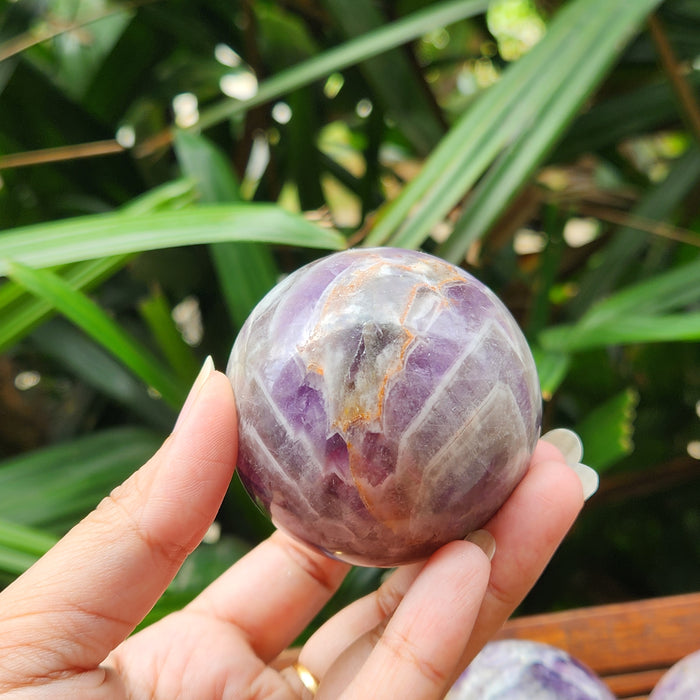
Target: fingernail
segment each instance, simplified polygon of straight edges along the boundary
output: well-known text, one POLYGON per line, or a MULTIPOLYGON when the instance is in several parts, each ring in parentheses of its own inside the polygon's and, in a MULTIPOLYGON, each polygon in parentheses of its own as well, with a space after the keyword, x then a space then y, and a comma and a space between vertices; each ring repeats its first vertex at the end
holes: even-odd
POLYGON ((580 437, 574 431, 564 428, 558 428, 548 432, 541 437, 542 440, 557 447, 561 452, 566 462, 576 473, 582 484, 584 500, 588 500, 597 490, 599 485, 599 477, 597 472, 592 468, 580 462, 583 455, 583 445, 580 437))
POLYGON ((540 438, 558 448, 562 453, 567 463, 571 467, 581 461, 583 454, 583 445, 580 437, 574 431, 564 428, 560 428, 549 431, 540 438))
POLYGON ((477 545, 485 553, 489 560, 492 560, 496 550, 496 542, 494 537, 487 530, 482 529, 471 532, 465 539, 465 540, 477 545))
POLYGON ((194 403, 199 393, 207 380, 215 368, 211 356, 207 356, 198 375, 193 384, 184 403, 177 420, 174 429, 175 432, 183 422, 191 410, 194 403))
POLYGON ((598 490, 599 482, 599 475, 593 468, 581 463, 577 463, 573 465, 570 465, 581 481, 583 489, 584 499, 586 501, 598 490))

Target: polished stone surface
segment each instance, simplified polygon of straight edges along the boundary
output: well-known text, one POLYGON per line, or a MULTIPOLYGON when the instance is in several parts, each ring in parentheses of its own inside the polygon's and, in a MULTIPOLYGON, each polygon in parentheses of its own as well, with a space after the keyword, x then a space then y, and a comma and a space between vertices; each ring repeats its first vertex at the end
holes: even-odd
POLYGON ((677 662, 662 676, 649 696, 649 700, 696 700, 700 695, 700 649, 677 662))
POLYGON ((481 526, 500 506, 523 476, 541 427, 541 397, 534 363, 525 339, 510 313, 491 291, 466 272, 435 257, 411 251, 385 248, 349 250, 316 261, 287 277, 258 304, 235 341, 227 371, 234 388, 240 423, 239 473, 246 488, 278 527, 338 558, 364 565, 390 566, 426 557, 436 548, 481 526))
POLYGON ((551 700, 615 700, 614 695, 594 672, 564 651, 551 646, 526 640, 502 640, 488 643, 456 682, 444 700, 551 700))

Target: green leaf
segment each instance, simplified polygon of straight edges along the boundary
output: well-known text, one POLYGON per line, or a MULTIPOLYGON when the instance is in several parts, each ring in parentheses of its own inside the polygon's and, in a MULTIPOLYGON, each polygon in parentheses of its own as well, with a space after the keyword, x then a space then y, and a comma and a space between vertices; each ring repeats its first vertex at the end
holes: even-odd
POLYGON ((385 243, 415 249, 427 238, 433 226, 449 212, 478 180, 504 148, 509 147, 472 199, 461 222, 439 250, 440 256, 459 261, 473 238, 481 236, 516 193, 593 89, 639 23, 659 0, 651 0, 621 5, 603 0, 577 0, 561 9, 552 22, 544 39, 525 56, 507 69, 497 84, 487 90, 455 125, 426 162, 421 172, 380 216, 377 225, 366 241, 366 246, 385 243))
POLYGON ((547 35, 527 54, 505 70, 497 83, 483 92, 454 125, 425 162, 420 172, 408 183, 399 196, 380 212, 376 225, 365 241, 368 246, 379 245, 389 242, 407 247, 418 246, 427 236, 431 228, 447 214, 472 186, 505 146, 530 125, 538 104, 550 94, 550 74, 556 72, 560 53, 571 46, 570 25, 583 21, 588 13, 580 0, 563 9, 548 29, 547 35))
POLYGON ((9 575, 10 581, 30 567, 36 561, 38 557, 27 553, 14 550, 11 545, 6 547, 0 543, 0 572, 6 575, 9 575))
POLYGON ((636 389, 628 388, 610 399, 586 416, 575 428, 584 445, 584 462, 599 471, 606 469, 633 451, 633 441, 635 411, 640 398, 636 389))
POLYGON ((320 228, 300 216, 288 213, 276 205, 266 204, 197 205, 175 212, 168 211, 142 215, 118 213, 82 217, 14 229, 0 235, 0 275, 7 275, 10 259, 38 268, 114 255, 196 244, 230 241, 255 241, 333 250, 346 248, 346 241, 338 232, 320 228))
MULTIPOLYGON (((363 75, 386 112, 396 121, 398 127, 411 143, 418 153, 428 154, 443 135, 444 127, 437 115, 435 107, 428 99, 429 92, 422 83, 422 79, 403 52, 393 49, 360 64, 363 75)), ((387 20, 371 0, 354 0, 351 4, 344 0, 323 0, 323 4, 347 37, 355 37, 365 35, 387 25, 387 20)))
MULTIPOLYGON (((258 302, 277 282, 278 273, 274 258, 266 245, 242 241, 210 244, 210 251, 227 307, 234 324, 240 327, 258 302)), ((202 201, 209 203, 240 201, 240 194, 234 173, 220 150, 205 137, 191 132, 180 131, 176 134, 175 149, 178 160, 184 173, 196 181, 202 201)))
MULTIPOLYGON (((47 300, 29 295, 21 285, 11 281, 6 281, 0 290, 3 298, 0 304, 2 319, 0 326, 0 352, 9 348, 30 332, 43 321, 55 312, 53 305, 47 300)), ((131 256, 119 255, 81 262, 62 272, 62 277, 68 285, 77 290, 90 290, 120 269, 127 263, 131 256)))
MULTIPOLYGON (((47 302, 27 293, 24 288, 10 281, 6 281, 0 288, 0 312, 2 316, 0 327, 0 353, 15 344, 54 312, 53 307, 47 302)), ((192 202, 195 191, 193 182, 189 180, 177 180, 151 190, 132 200, 120 211, 135 215, 166 209, 176 209, 192 202)), ((81 262, 60 270, 60 273, 69 284, 76 289, 89 290, 118 271, 131 259, 131 254, 81 262)))
MULTIPOLYGON (((127 407, 141 420, 156 429, 166 433, 171 430, 176 418, 176 411, 148 391, 147 387, 103 347, 95 343, 80 330, 62 318, 57 318, 41 325, 33 331, 30 341, 32 347, 103 395, 112 399, 127 407)), ((184 379, 191 381, 192 375, 184 379)))
POLYGON ((572 360, 568 354, 561 352, 549 352, 539 347, 533 347, 532 352, 536 364, 542 395, 545 400, 550 400, 566 376, 572 360))
POLYGON ((195 202, 197 191, 196 184, 192 179, 184 178, 171 181, 147 191, 131 200, 119 210, 122 214, 135 215, 141 215, 166 210, 179 210, 195 202))
POLYGON ((235 537, 224 536, 217 543, 201 543, 191 555, 187 558, 173 581, 154 607, 138 627, 142 629, 171 613, 181 609, 195 598, 208 585, 220 576, 234 563, 246 554, 250 548, 248 544, 235 537))
POLYGON ((689 263, 629 287, 595 305, 576 324, 551 327, 542 332, 539 338, 544 349, 565 352, 617 344, 671 341, 691 341, 700 338, 700 313, 665 314, 665 312, 691 305, 700 301, 700 258, 689 263))
POLYGON ((187 176, 188 180, 196 184, 196 190, 201 201, 206 203, 223 202, 242 202, 239 189, 239 184, 229 164, 221 151, 208 139, 199 133, 178 129, 175 133, 174 144, 175 152, 182 171, 187 176))
MULTIPOLYGON (((671 82, 665 79, 645 84, 636 89, 614 94, 596 104, 576 118, 564 139, 558 144, 552 158, 556 162, 571 162, 581 155, 614 146, 627 139, 641 135, 651 133, 678 119, 678 106, 671 82)), ((694 71, 683 75, 694 92, 700 88, 700 73, 694 71)))
POLYGON ((156 604, 145 617, 137 626, 135 630, 137 632, 151 625, 165 617, 171 614, 181 610, 191 602, 196 596, 195 591, 172 591, 166 590, 156 604))
MULTIPOLYGON (((594 300, 602 298, 612 290, 617 280, 638 261, 639 254, 649 245, 650 237, 629 226, 624 226, 617 230, 605 246, 598 265, 591 266, 581 278, 577 295, 570 305, 570 312, 575 315, 583 313, 594 300)), ((666 178, 646 191, 631 213, 632 217, 639 217, 657 221, 664 221, 670 218, 673 212, 697 184, 700 174, 700 151, 697 146, 691 146, 685 154, 672 164, 671 169, 666 178)))
POLYGON ((164 294, 159 289, 155 289, 150 296, 139 303, 139 310, 151 331, 152 335, 165 358, 181 379, 187 382, 192 382, 196 376, 201 363, 197 359, 190 346, 186 344, 172 317, 172 310, 164 294))
MULTIPOLYGON (((485 234, 512 201, 544 159, 585 101, 607 72, 611 64, 636 31, 639 25, 660 0, 640 0, 622 5, 603 0, 597 4, 589 1, 590 15, 575 26, 569 26, 572 46, 560 51, 556 66, 557 70, 551 75, 550 94, 536 104, 531 122, 489 172, 470 198, 448 241, 440 247, 439 254, 455 263, 463 258, 472 243, 485 234)), ((558 15, 555 21, 564 21, 558 15)))
POLYGON ((458 21, 484 12, 489 5, 489 0, 450 0, 434 4, 350 41, 280 72, 261 83, 255 96, 247 101, 226 100, 202 111, 196 129, 203 129, 247 111, 253 107, 273 100, 324 77, 420 37, 431 30, 443 27, 458 21))
POLYGON ((618 345, 660 342, 690 342, 700 340, 700 313, 687 313, 656 316, 631 315, 606 319, 594 325, 585 325, 557 326, 544 331, 540 336, 541 343, 546 349, 559 352, 571 352, 618 345))
POLYGON ((3 518, 0 522, 0 571, 13 577, 21 574, 56 543, 57 539, 51 535, 40 530, 11 522, 3 518))
POLYGON ((184 563, 171 583, 168 589, 171 592, 199 592, 221 575, 236 561, 245 555, 251 549, 249 544, 235 537, 224 536, 214 543, 204 542, 197 547, 184 563))
POLYGON ((118 428, 100 432, 69 442, 41 449, 0 462, 0 511, 5 519, 19 525, 45 529, 56 535, 60 535, 96 506, 102 498, 153 455, 162 441, 159 434, 139 428, 118 428))
POLYGON ((47 63, 44 70, 51 75, 53 81, 66 93, 77 101, 83 96, 100 66, 132 19, 134 9, 124 6, 110 9, 100 12, 95 12, 84 5, 70 9, 55 2, 53 9, 53 23, 61 28, 56 31, 44 30, 44 37, 56 39, 44 45, 43 53, 29 52, 35 63, 40 65, 42 57, 47 63), (69 41, 60 40, 61 30, 66 23, 70 26, 69 31, 78 32, 81 28, 89 26, 90 41, 82 41, 74 45, 69 41))
POLYGON ((322 172, 320 160, 318 133, 320 128, 318 108, 310 88, 294 90, 287 98, 293 116, 286 129, 286 139, 288 143, 288 153, 286 157, 286 170, 285 177, 296 185, 299 206, 302 211, 316 210, 327 204, 322 185, 322 172))
POLYGON ((240 327, 260 300, 278 281, 278 274, 274 260, 268 250, 260 244, 236 243, 238 244, 218 244, 212 247, 212 256, 221 289, 225 297, 231 318, 236 327, 240 327))
POLYGON ((187 393, 187 385, 176 377, 153 356, 149 351, 130 336, 94 302, 55 273, 48 270, 36 270, 17 262, 8 262, 8 272, 15 281, 49 303, 77 325, 119 359, 147 384, 157 390, 172 407, 181 405, 187 393))
POLYGON ((603 321, 623 317, 630 314, 656 314, 688 305, 700 301, 700 256, 696 260, 628 287, 592 307, 582 320, 587 324, 595 325, 603 321))

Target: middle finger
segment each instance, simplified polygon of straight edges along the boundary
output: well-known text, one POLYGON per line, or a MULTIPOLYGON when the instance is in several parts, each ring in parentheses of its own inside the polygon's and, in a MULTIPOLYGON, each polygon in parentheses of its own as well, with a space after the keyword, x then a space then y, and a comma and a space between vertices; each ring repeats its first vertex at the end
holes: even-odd
POLYGON ((256 654, 265 661, 271 661, 297 637, 334 593, 349 569, 349 565, 333 560, 298 543, 278 530, 272 536, 252 550, 202 592, 187 608, 233 625, 243 633, 256 654))
POLYGON ((434 700, 444 695, 448 682, 456 668, 480 607, 487 584, 490 569, 485 552, 464 542, 452 542, 439 549, 427 562, 391 617, 346 649, 323 677, 318 699, 343 697, 382 700, 411 697, 417 700, 434 700))
MULTIPOLYGON (((412 584, 426 565, 425 560, 400 567, 392 572, 376 590, 352 603, 335 615, 315 632, 306 643, 299 653, 299 662, 308 667, 319 678, 323 678, 331 667, 347 649, 352 651, 349 655, 359 663, 367 657, 382 630, 401 602, 412 584)), ((477 545, 491 558, 495 549, 495 542, 490 534, 482 529, 469 534, 465 539, 477 545)))

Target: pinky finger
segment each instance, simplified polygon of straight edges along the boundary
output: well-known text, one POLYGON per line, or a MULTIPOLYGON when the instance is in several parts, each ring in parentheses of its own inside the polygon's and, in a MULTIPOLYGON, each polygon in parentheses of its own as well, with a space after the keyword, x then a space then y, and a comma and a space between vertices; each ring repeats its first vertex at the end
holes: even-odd
MULTIPOLYGON (((371 698, 381 700, 408 697, 417 700, 436 700, 443 697, 462 655, 487 588, 490 570, 489 559, 479 547, 469 542, 457 541, 444 546, 429 559, 384 629, 369 634, 377 642, 348 686, 346 669, 357 665, 353 653, 363 654, 363 649, 353 649, 353 645, 341 655, 325 676, 319 700, 325 697, 341 697, 347 700, 371 698)), ((366 647, 361 638, 356 644, 366 647)))

